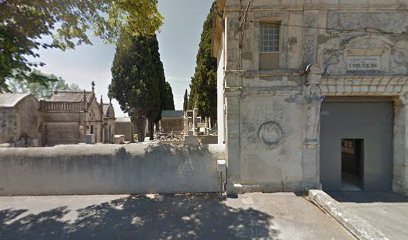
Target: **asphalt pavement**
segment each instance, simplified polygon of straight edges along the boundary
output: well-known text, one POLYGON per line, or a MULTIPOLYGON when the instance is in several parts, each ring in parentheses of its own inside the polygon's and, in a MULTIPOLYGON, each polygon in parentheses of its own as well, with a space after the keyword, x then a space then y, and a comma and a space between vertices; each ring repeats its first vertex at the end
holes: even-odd
POLYGON ((403 196, 393 192, 376 192, 352 191, 350 192, 329 192, 328 194, 339 203, 345 209, 347 209, 352 212, 378 230, 387 238, 391 240, 395 240, 408 239, 408 196, 403 196))
POLYGON ((86 196, 49 196, 27 197, 0 197, 0 239, 34 240, 39 239, 129 239, 243 239, 286 239, 290 240, 303 239, 355 239, 352 235, 340 224, 329 215, 322 211, 303 197, 290 193, 276 193, 270 194, 252 193, 239 195, 238 198, 226 198, 217 194, 142 195, 108 195, 86 196))

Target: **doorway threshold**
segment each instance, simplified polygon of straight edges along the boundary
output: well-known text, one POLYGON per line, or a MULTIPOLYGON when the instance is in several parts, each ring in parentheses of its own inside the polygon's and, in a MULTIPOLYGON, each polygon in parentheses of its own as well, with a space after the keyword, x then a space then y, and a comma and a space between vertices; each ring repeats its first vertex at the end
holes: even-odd
POLYGON ((358 177, 352 174, 346 173, 348 172, 343 172, 342 175, 342 182, 341 191, 362 191, 364 190, 360 187, 361 181, 362 180, 358 177))

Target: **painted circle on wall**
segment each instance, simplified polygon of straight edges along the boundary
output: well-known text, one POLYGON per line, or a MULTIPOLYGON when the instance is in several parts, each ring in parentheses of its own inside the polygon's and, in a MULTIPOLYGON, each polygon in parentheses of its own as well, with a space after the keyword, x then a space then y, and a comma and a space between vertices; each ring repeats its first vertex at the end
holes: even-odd
POLYGON ((279 145, 283 139, 283 130, 281 126, 277 123, 273 121, 269 121, 264 123, 260 126, 258 136, 262 144, 268 147, 275 147, 279 145))

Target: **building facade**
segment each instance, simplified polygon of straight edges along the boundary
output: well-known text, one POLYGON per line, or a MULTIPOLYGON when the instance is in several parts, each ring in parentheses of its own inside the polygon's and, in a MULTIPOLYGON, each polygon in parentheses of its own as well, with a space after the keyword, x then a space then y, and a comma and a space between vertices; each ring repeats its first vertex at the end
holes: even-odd
POLYGON ((279 1, 257 0, 218 0, 213 41, 213 54, 218 58, 218 120, 218 129, 220 135, 219 142, 225 141, 228 170, 227 190, 231 192, 244 191, 290 191, 308 188, 322 188, 326 190, 341 190, 354 189, 378 191, 392 190, 408 194, 408 110, 407 106, 408 82, 408 0, 351 1, 345 0, 297 0, 279 1))
POLYGON ((45 146, 52 146, 60 144, 95 143, 113 143, 115 130, 115 115, 113 107, 111 103, 107 104, 103 104, 102 97, 99 103, 92 88, 92 92, 84 91, 55 91, 50 100, 40 101, 40 107, 42 122, 42 137, 45 146))
POLYGON ((161 114, 161 119, 159 122, 159 130, 160 132, 168 134, 168 133, 181 134, 184 130, 184 111, 182 110, 163 110, 161 114))
POLYGON ((102 98, 100 103, 102 106, 103 119, 102 134, 103 143, 114 143, 114 138, 116 125, 116 121, 114 108, 111 102, 107 104, 104 104, 102 98))
POLYGON ((115 123, 115 135, 123 135, 125 141, 133 142, 134 140, 134 133, 138 132, 136 131, 135 124, 132 123, 130 117, 117 117, 115 123))
POLYGON ((0 96, 0 144, 6 143, 12 146, 37 146, 41 144, 39 120, 39 103, 33 95, 29 94, 20 94, 2 93, 0 96))

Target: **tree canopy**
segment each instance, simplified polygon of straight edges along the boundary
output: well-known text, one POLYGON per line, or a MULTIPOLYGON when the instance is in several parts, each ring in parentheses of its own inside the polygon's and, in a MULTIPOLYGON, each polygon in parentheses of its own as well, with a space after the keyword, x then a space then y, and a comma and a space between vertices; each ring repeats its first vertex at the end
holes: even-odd
POLYGON ((175 110, 174 99, 173 92, 172 94, 172 89, 170 83, 166 82, 165 83, 165 92, 163 100, 164 102, 163 110, 175 110))
POLYGON ((215 17, 213 9, 215 5, 213 4, 207 17, 203 25, 203 29, 196 60, 196 64, 194 76, 191 78, 189 102, 188 107, 189 109, 198 108, 198 114, 202 117, 211 117, 212 120, 216 120, 217 116, 217 63, 216 59, 212 57, 211 51, 212 27, 213 18, 215 17))
MULTIPOLYGON (((84 0, 78 1, 56 0, 0 0, 0 92, 9 91, 6 80, 13 78, 44 82, 48 80, 38 76, 32 69, 44 63, 30 62, 28 58, 39 58, 37 50, 41 48, 58 48, 64 50, 83 43, 91 44, 88 36, 89 30, 93 30, 94 34, 109 42, 115 42, 121 32, 127 32, 128 36, 143 35, 152 35, 161 26, 163 19, 157 8, 157 0, 84 0)), ((121 41, 126 43, 131 41, 121 41)))
POLYGON ((188 109, 188 95, 187 88, 185 91, 183 105, 183 111, 187 111, 188 109))
MULTIPOLYGON (((150 137, 152 140, 153 134, 153 124, 160 120, 162 110, 168 108, 174 109, 173 95, 169 84, 165 80, 163 65, 160 58, 158 43, 156 35, 150 36, 145 36, 139 35, 131 38, 133 44, 129 45, 123 45, 119 42, 116 48, 116 52, 112 67, 112 80, 109 89, 110 96, 118 100, 122 110, 129 115, 138 128, 138 135, 139 141, 144 141, 144 132, 145 118, 149 118, 149 127, 150 137)), ((120 41, 124 40, 121 37, 120 41)))
POLYGON ((43 84, 36 82, 29 82, 25 80, 20 80, 12 79, 8 81, 8 85, 11 92, 18 93, 30 93, 37 97, 41 99, 48 99, 53 95, 54 91, 61 90, 82 91, 81 90, 78 85, 74 83, 73 84, 69 84, 63 79, 54 75, 47 75, 42 73, 37 70, 35 70, 36 75, 43 76, 51 80, 43 84))

